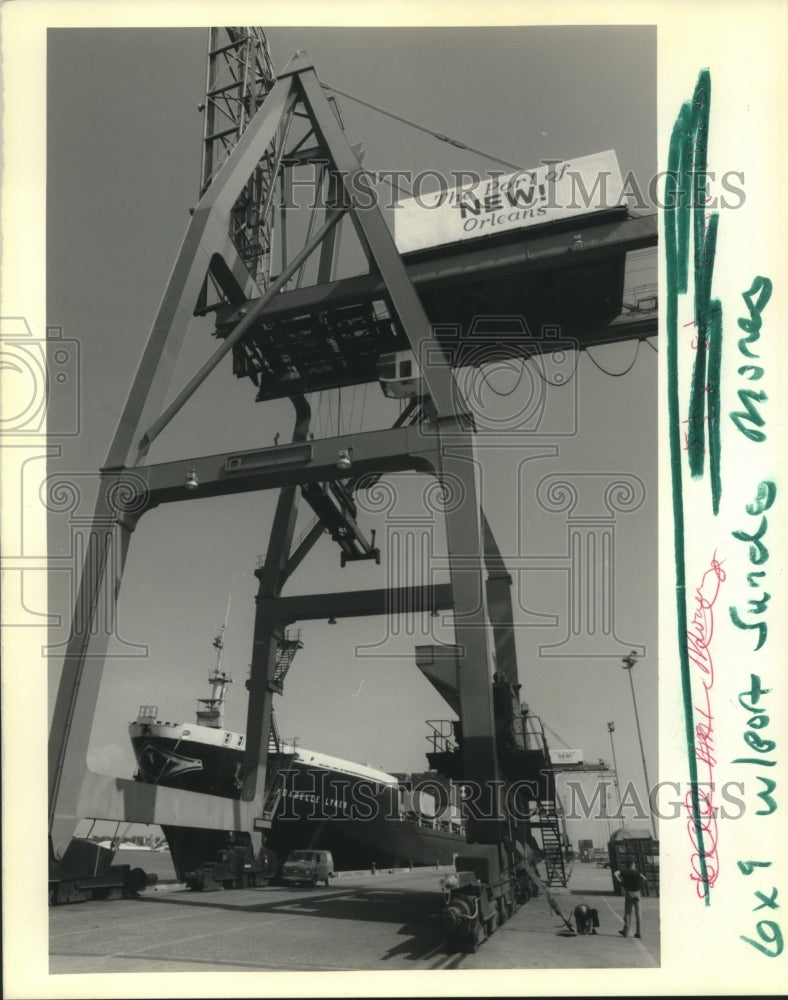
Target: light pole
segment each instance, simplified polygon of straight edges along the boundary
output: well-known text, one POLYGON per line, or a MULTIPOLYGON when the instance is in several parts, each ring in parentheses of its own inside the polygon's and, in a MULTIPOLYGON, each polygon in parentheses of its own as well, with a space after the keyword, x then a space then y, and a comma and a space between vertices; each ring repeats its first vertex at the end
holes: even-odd
POLYGON ((654 840, 657 840, 656 828, 653 813, 650 806, 650 787, 640 725, 632 673, 637 657, 637 653, 633 650, 630 654, 622 659, 623 668, 628 672, 633 701, 636 724, 645 779, 647 796, 649 796, 649 814, 651 822, 651 826, 654 840))
MULTIPOLYGON (((602 789, 603 795, 602 799, 607 835, 608 844, 612 835, 612 830, 611 815, 608 809, 608 791, 607 782, 603 780, 602 785, 602 789)), ((603 758, 598 758, 599 770, 606 771, 609 766, 603 758)))
POLYGON ((623 828, 625 829, 625 819, 621 810, 621 800, 618 773, 615 752, 613 736, 615 729, 615 725, 613 721, 607 723, 608 731, 610 735, 611 749, 613 760, 614 778, 619 814, 623 828))

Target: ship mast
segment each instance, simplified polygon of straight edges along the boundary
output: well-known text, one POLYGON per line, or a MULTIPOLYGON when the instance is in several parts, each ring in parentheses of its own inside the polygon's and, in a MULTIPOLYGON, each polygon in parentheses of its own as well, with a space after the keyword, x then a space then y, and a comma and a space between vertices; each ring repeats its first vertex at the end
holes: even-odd
POLYGON ((211 684, 211 697, 198 699, 198 708, 196 714, 196 720, 198 724, 214 728, 222 728, 223 724, 224 690, 227 684, 232 683, 232 676, 223 669, 222 664, 224 645, 224 637, 229 617, 232 595, 231 587, 224 622, 219 628, 212 644, 216 652, 216 662, 208 677, 209 684, 211 684))

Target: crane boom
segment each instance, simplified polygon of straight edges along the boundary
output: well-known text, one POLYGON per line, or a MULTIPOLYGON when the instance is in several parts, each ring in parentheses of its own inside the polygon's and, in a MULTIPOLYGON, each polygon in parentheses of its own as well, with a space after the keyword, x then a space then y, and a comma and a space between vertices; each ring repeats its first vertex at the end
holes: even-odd
MULTIPOLYGON (((261 27, 213 27, 209 29, 206 92, 205 101, 200 105, 204 118, 200 197, 205 193, 243 134, 252 118, 275 83, 276 74, 265 33, 261 27)), ((244 187, 232 210, 230 234, 241 258, 260 289, 264 290, 268 283, 272 228, 270 218, 273 185, 277 170, 275 137, 244 187)))

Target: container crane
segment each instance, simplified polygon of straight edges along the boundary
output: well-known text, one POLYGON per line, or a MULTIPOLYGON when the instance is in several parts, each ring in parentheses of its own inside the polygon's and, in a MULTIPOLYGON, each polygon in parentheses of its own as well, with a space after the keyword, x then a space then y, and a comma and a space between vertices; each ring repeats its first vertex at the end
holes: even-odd
POLYGON ((419 665, 457 711, 460 740, 450 763, 479 795, 467 822, 467 848, 457 859, 456 882, 446 888, 445 923, 453 941, 475 948, 527 898, 532 869, 520 831, 506 814, 497 790, 528 780, 550 762, 547 747, 530 744, 523 723, 509 575, 481 504, 473 417, 451 371, 468 354, 464 347, 486 302, 505 301, 507 314, 525 318, 496 337, 525 358, 565 346, 530 334, 528 323, 571 329, 574 348, 641 336, 643 327, 621 320, 626 251, 656 242, 656 218, 631 218, 624 205, 563 225, 508 230, 479 244, 455 242, 426 253, 400 254, 378 205, 359 210, 353 197, 362 162, 306 53, 299 53, 275 75, 260 28, 211 31, 201 197, 194 211, 105 463, 50 733, 50 879, 62 881, 80 818, 111 819, 249 833, 257 853, 266 829, 267 756, 281 640, 286 628, 301 621, 386 614, 393 607, 421 613, 452 611, 456 643, 422 653, 419 665), (95 773, 87 764, 87 749, 109 638, 90 627, 100 605, 114 608, 133 531, 140 518, 163 504, 262 490, 279 490, 265 561, 259 568, 241 798, 230 800, 95 773), (459 501, 445 505, 448 583, 282 596, 282 588, 326 527, 341 540, 344 559, 379 557, 357 527, 350 491, 330 488, 404 469, 432 476, 459 501), (259 402, 288 397, 296 409, 292 438, 285 444, 150 463, 149 448, 228 354, 237 377, 251 380, 259 402), (424 401, 417 424, 402 418, 388 429, 314 437, 307 393, 376 381, 379 356, 404 350, 419 360, 424 401), (301 248, 273 274, 271 212, 276 185, 287 171, 307 162, 315 167, 315 203, 301 248), (178 393, 168 393, 191 317, 213 312, 220 346, 178 393), (352 223, 369 265, 367 274, 334 280, 337 231, 352 223), (303 493, 318 511, 320 526, 293 550, 298 497, 303 493), (303 285, 304 266, 316 256, 316 282, 303 285), (329 493, 338 502, 333 513, 324 510, 329 493))

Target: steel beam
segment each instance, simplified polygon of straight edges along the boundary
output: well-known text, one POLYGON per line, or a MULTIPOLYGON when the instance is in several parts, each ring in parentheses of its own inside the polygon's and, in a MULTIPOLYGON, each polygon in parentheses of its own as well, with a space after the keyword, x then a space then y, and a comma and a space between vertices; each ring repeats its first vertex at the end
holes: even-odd
POLYGON ((95 513, 88 534, 84 561, 50 729, 48 755, 50 844, 55 845, 55 861, 65 850, 81 817, 78 801, 86 764, 88 747, 111 631, 108 622, 98 622, 98 609, 114 607, 136 518, 133 512, 119 518, 117 503, 124 482, 114 477, 104 477, 100 484, 95 513))
POLYGON ((284 113, 291 108, 296 99, 289 79, 277 82, 239 141, 233 153, 223 165, 196 207, 170 277, 108 453, 105 466, 130 465, 138 433, 152 423, 161 411, 205 275, 214 255, 232 246, 229 234, 229 215, 238 195, 275 134, 284 113))
MULTIPOLYGON (((336 467, 340 450, 349 451, 354 478, 369 473, 411 470, 430 472, 436 468, 439 440, 435 432, 422 425, 404 427, 241 451, 189 458, 136 468, 131 474, 139 492, 128 500, 129 505, 138 509, 149 509, 161 503, 175 502, 346 478, 349 473, 336 467), (186 480, 192 471, 199 482, 195 489, 186 488, 186 480)), ((122 479, 127 470, 117 470, 115 474, 122 479)))
POLYGON ((507 569, 488 520, 482 510, 482 524, 484 551, 484 560, 488 575, 485 585, 486 589, 487 609, 493 633, 496 669, 505 673, 510 683, 514 686, 519 684, 516 647, 514 633, 514 622, 511 595, 512 578, 507 569))
MULTIPOLYGON (((446 355, 438 342, 433 338, 429 320, 410 280, 380 208, 375 205, 352 211, 351 218, 370 263, 376 267, 385 284, 388 299, 401 327, 422 367, 422 373, 440 419, 452 418, 456 413, 456 391, 446 355)), ((360 163, 326 97, 311 63, 303 59, 291 66, 291 72, 296 72, 297 85, 312 117, 315 132, 326 149, 343 184, 348 202, 354 208, 357 203, 357 186, 354 182, 362 172, 360 163)))
MULTIPOLYGON (((403 258, 407 275, 417 290, 497 273, 525 273, 565 257, 573 262, 618 254, 657 245, 657 215, 597 223, 583 230, 583 250, 570 250, 571 238, 566 232, 549 231, 538 235, 517 233, 514 237, 474 250, 462 245, 437 249, 428 257, 411 256, 403 258)), ((276 323, 291 318, 355 303, 384 298, 387 284, 379 274, 365 274, 285 292, 266 310, 266 322, 276 323)))
POLYGON ((368 589, 357 591, 298 595, 260 600, 260 605, 266 615, 283 627, 299 621, 318 620, 333 616, 337 619, 391 614, 393 610, 417 613, 427 613, 437 610, 452 610, 455 605, 452 589, 449 583, 430 585, 418 585, 395 588, 368 589))
MULTIPOLYGON (((91 628, 98 606, 114 606, 131 533, 140 516, 158 503, 272 488, 292 490, 303 482, 328 480, 347 475, 335 466, 340 448, 351 451, 356 474, 372 471, 413 468, 428 472, 435 468, 437 437, 422 427, 405 427, 317 441, 304 441, 306 423, 301 419, 294 443, 267 449, 238 452, 137 468, 104 470, 51 729, 50 744, 50 840, 56 859, 65 849, 80 818, 107 818, 201 826, 209 819, 220 829, 238 829, 240 806, 216 803, 206 812, 204 803, 189 797, 189 805, 177 806, 177 792, 152 799, 137 789, 140 784, 97 774, 87 767, 87 752, 110 632, 91 628), (186 489, 185 478, 193 468, 201 482, 197 490, 186 489), (111 555, 117 551, 113 572, 106 571, 111 555)), ((247 748, 244 817, 261 817, 265 764, 254 734, 261 737, 270 714, 270 697, 266 696, 275 658, 274 626, 268 622, 269 601, 291 600, 271 597, 285 580, 287 545, 274 553, 261 593, 254 641, 258 656, 249 709, 247 748)), ((384 613, 391 608, 382 591, 363 594, 368 611, 353 610, 353 598, 338 601, 336 614, 384 613)), ((426 610, 451 606, 447 593, 430 589, 416 604, 426 610)), ((280 603, 284 616, 307 617, 307 610, 280 603)), ((279 520, 288 524, 292 513, 286 499, 279 520)))
MULTIPOLYGON (((290 79, 279 81, 274 87, 256 116, 255 126, 250 125, 200 201, 194 213, 167 286, 108 453, 92 524, 50 730, 49 747, 49 793, 50 847, 55 861, 69 843, 79 819, 86 815, 78 804, 83 787, 92 780, 86 757, 109 638, 109 629, 93 627, 100 606, 115 608, 131 532, 144 507, 137 507, 141 483, 126 468, 140 432, 157 416, 167 393, 193 311, 212 259, 224 251, 232 262, 237 255, 229 235, 229 216, 237 197, 277 130, 281 117, 296 101, 290 79)), ((262 800, 262 788, 255 794, 262 800)))
MULTIPOLYGON (((264 565, 257 571, 259 582, 254 626, 251 668, 248 684, 249 695, 247 711, 246 746, 242 768, 242 798, 253 801, 257 790, 266 788, 268 744, 273 710, 273 697, 276 689, 273 683, 277 662, 278 644, 283 634, 276 620, 266 613, 266 602, 278 598, 287 579, 286 571, 296 524, 300 494, 295 485, 281 487, 270 532, 264 565)), ((297 412, 292 441, 296 445, 307 441, 311 415, 310 408, 304 397, 292 399, 297 412)), ((264 821, 261 813, 252 833, 255 851, 259 850, 260 828, 264 821)))
POLYGON ((475 457, 472 434, 452 437, 451 445, 442 449, 438 477, 448 494, 445 516, 449 570, 454 603, 454 623, 463 741, 464 779, 477 787, 479 811, 484 819, 469 816, 467 820, 467 838, 470 843, 501 843, 507 834, 507 827, 496 789, 500 775, 496 749, 492 686, 493 665, 488 640, 488 618, 483 574, 484 542, 482 523, 482 494, 481 469, 475 457))
POLYGON ((304 538, 299 543, 295 549, 291 554, 284 571, 285 576, 289 578, 326 530, 324 526, 317 518, 304 538))
POLYGON ((253 324, 264 312, 267 306, 277 295, 290 278, 320 244, 323 238, 341 220, 341 215, 335 213, 327 219, 319 231, 303 248, 269 287, 264 294, 253 302, 247 315, 241 317, 232 331, 160 416, 156 418, 145 432, 140 442, 139 453, 140 458, 146 455, 151 444, 155 439, 199 388, 205 380, 221 361, 243 337, 253 324))

